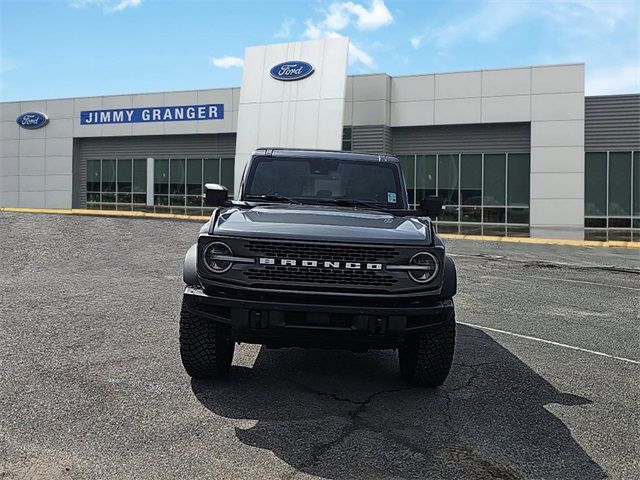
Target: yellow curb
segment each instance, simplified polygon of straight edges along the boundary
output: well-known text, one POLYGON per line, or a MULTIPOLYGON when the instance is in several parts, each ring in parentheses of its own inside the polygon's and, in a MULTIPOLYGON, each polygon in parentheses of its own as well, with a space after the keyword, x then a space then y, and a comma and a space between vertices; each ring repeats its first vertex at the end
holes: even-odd
MULTIPOLYGON (((640 249, 640 242, 626 241, 602 241, 580 240, 514 237, 488 236, 465 234, 443 234, 439 235, 444 239, 454 239, 511 243, 589 247, 619 248, 640 249)), ((171 219, 198 221, 208 221, 211 216, 201 216, 178 214, 172 214, 152 213, 136 211, 108 211, 81 209, 48 209, 28 208, 0 207, 0 212, 75 215, 142 218, 171 219)))
POLYGON ((27 208, 0 207, 0 212, 17 213, 55 214, 70 215, 98 216, 140 218, 173 219, 199 221, 205 221, 210 219, 210 216, 202 216, 179 214, 171 214, 155 213, 136 211, 107 211, 84 209, 49 209, 27 208))
POLYGON ((557 245, 568 246, 591 247, 620 248, 640 249, 640 242, 626 241, 604 241, 582 240, 559 239, 539 238, 517 237, 484 236, 478 235, 452 234, 443 234, 439 235, 444 239, 454 239, 484 241, 492 241, 508 243, 538 244, 543 245, 557 245))

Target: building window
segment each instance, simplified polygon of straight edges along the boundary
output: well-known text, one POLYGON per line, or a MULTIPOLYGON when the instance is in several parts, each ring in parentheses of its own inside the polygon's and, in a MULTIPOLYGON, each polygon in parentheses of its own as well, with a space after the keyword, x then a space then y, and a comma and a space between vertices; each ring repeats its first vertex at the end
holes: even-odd
POLYGON ((421 199, 428 196, 432 196, 436 194, 436 155, 417 155, 415 161, 415 198, 412 202, 417 204, 421 199))
POLYGON ((204 183, 218 183, 228 187, 230 198, 233 198, 234 178, 234 158, 164 158, 154 159, 153 171, 153 206, 147 206, 147 159, 117 159, 91 159, 87 161, 87 208, 106 210, 139 210, 160 213, 171 213, 205 215, 210 213, 211 209, 204 206, 202 196, 204 183))
POLYGON ((445 210, 435 223, 440 232, 466 233, 492 235, 529 235, 529 221, 530 157, 529 153, 512 153, 506 154, 476 153, 474 154, 444 154, 402 155, 398 156, 403 169, 410 203, 415 207, 426 196, 437 195, 445 200, 445 210))
POLYGON ((146 159, 137 159, 128 158, 124 159, 91 159, 87 161, 87 208, 91 209, 112 210, 138 210, 146 207, 146 159))
POLYGON ((463 154, 461 158, 460 198, 461 204, 464 206, 460 208, 460 222, 482 223, 482 199, 483 195, 482 184, 482 155, 476 154, 463 154))
POLYGON ((342 142, 342 151, 352 151, 352 128, 350 127, 344 127, 343 129, 342 142))
POLYGON ((616 152, 609 152, 589 152, 585 154, 585 239, 594 240, 607 240, 640 241, 640 152, 636 151, 616 152))
POLYGON ((230 198, 233 198, 234 178, 234 158, 170 158, 170 159, 154 159, 154 212, 161 213, 171 213, 201 215, 209 214, 212 210, 204 205, 202 196, 204 184, 211 183, 223 184, 228 190, 230 198))

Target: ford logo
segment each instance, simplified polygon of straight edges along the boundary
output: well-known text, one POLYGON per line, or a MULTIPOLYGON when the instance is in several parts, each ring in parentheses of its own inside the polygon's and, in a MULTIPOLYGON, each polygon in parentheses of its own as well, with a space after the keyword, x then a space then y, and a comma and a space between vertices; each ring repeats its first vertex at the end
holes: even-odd
POLYGON ((45 126, 49 122, 49 118, 46 114, 39 112, 28 112, 22 114, 18 117, 16 121, 19 126, 26 129, 37 129, 45 126))
POLYGON ((291 81, 303 79, 314 73, 314 66, 304 61, 289 61, 278 64, 271 68, 270 74, 274 79, 284 81, 291 81))

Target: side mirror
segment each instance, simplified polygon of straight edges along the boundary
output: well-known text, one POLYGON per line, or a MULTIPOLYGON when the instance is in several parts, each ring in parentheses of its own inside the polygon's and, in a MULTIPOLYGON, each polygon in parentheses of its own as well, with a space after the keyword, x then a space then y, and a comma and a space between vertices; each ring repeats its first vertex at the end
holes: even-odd
POLYGON ((432 196, 421 199, 419 211, 421 215, 432 217, 430 218, 435 218, 441 215, 444 209, 444 200, 438 197, 432 196))
POLYGON ((228 200, 228 193, 227 189, 223 186, 218 184, 205 184, 204 188, 204 192, 203 196, 205 205, 211 207, 219 207, 225 204, 228 200))

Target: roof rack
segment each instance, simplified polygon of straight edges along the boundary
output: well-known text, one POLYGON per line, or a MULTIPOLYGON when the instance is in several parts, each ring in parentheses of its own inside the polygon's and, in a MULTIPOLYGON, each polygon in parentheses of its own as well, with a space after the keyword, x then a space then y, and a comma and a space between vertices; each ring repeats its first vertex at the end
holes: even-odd
POLYGON ((269 147, 258 147, 253 154, 262 154, 266 156, 277 156, 288 157, 302 154, 305 158, 314 157, 340 157, 353 160, 365 160, 369 161, 374 160, 381 162, 394 161, 398 161, 394 155, 390 154, 375 152, 357 152, 323 149, 297 148, 269 147), (331 154, 329 155, 322 155, 324 154, 331 154))

